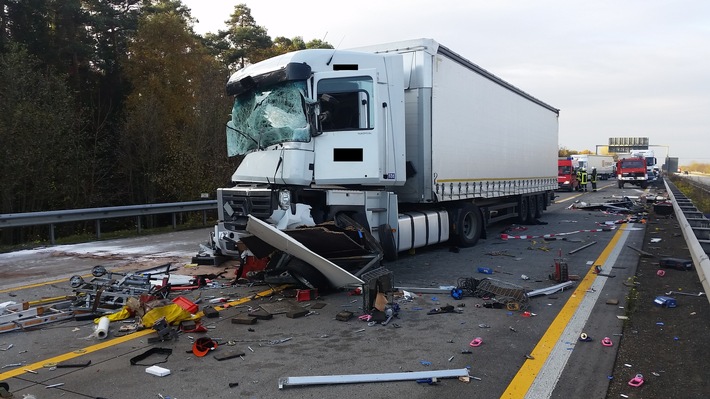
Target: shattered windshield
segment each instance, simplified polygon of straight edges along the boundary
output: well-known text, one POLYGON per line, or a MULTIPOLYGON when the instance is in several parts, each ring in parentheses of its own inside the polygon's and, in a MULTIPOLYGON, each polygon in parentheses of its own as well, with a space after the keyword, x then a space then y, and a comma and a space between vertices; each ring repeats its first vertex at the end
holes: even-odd
POLYGON ((242 155, 254 150, 262 149, 275 144, 291 141, 306 142, 310 141, 309 127, 306 115, 305 99, 306 95, 306 81, 289 81, 266 87, 260 87, 236 97, 232 112, 232 117, 227 126, 227 144, 229 156, 242 155))

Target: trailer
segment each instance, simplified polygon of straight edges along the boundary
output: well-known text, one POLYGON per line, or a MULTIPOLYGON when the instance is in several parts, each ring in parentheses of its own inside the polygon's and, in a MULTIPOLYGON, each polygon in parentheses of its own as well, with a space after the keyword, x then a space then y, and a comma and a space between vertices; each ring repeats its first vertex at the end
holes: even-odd
POLYGON ((591 173, 592 169, 596 168, 598 178, 601 180, 606 180, 615 176, 615 162, 613 156, 609 155, 583 154, 572 155, 573 162, 576 168, 580 168, 584 169, 589 173, 591 173))
POLYGON ((214 253, 226 257, 268 256, 277 269, 281 268, 308 286, 315 279, 323 283, 323 270, 330 267, 360 268, 364 259, 369 266, 380 257, 394 261, 400 252, 444 242, 463 247, 473 246, 485 233, 485 226, 510 218, 522 224, 536 221, 553 198, 557 186, 556 162, 559 110, 511 85, 432 39, 419 39, 348 50, 310 49, 285 54, 245 67, 232 75, 227 84, 227 93, 236 97, 227 127, 228 155, 244 157, 231 179, 233 186, 217 189, 219 220, 210 238, 214 253), (290 250, 301 244, 316 257, 290 250), (274 227, 272 233, 261 222, 274 227))

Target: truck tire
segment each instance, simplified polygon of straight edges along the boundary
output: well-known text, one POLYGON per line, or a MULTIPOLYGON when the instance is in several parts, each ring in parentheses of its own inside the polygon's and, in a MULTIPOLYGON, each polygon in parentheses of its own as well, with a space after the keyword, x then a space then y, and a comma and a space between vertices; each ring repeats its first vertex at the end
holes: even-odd
POLYGON ((525 196, 520 196, 517 209, 518 213, 518 217, 517 220, 519 224, 524 224, 528 223, 529 219, 529 213, 530 215, 529 206, 530 208, 529 198, 525 196))
POLYGON ((384 260, 392 262, 398 260, 398 254, 397 247, 392 229, 389 224, 383 224, 378 227, 378 236, 382 250, 384 260))
POLYGON ((534 219, 539 219, 542 217, 545 206, 545 200, 544 195, 540 194, 534 196, 535 200, 534 215, 533 214, 534 219))
POLYGON ((319 271, 314 267, 300 259, 294 258, 286 266, 288 273, 297 281, 308 288, 313 289, 317 289, 322 292, 328 292, 333 288, 328 279, 319 271))
POLYGON ((472 247, 477 243, 481 236, 483 228, 482 220, 482 216, 479 208, 472 204, 466 204, 457 211, 455 223, 456 243, 458 247, 472 247))

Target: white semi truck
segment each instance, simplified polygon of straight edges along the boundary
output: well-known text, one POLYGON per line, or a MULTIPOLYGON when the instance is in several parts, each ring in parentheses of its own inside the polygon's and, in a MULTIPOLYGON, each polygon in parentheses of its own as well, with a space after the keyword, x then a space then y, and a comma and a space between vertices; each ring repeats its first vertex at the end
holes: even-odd
MULTIPOLYGON (((554 197, 557 181, 558 122, 559 110, 517 88, 430 39, 420 39, 349 50, 312 49, 287 53, 246 67, 233 74, 226 85, 227 93, 236 98, 227 127, 228 155, 244 157, 232 177, 232 187, 217 189, 219 220, 210 239, 216 255, 244 258, 245 254, 264 256, 263 242, 284 251, 273 262, 303 282, 322 279, 323 269, 314 264, 323 256, 339 266, 358 252, 354 243, 380 253, 387 260, 395 260, 399 252, 448 241, 459 247, 473 246, 485 232, 486 225, 509 218, 523 224, 536 220, 554 197), (303 245, 317 256, 307 257, 288 249, 303 245)), ((331 285, 343 285, 325 273, 331 285)))

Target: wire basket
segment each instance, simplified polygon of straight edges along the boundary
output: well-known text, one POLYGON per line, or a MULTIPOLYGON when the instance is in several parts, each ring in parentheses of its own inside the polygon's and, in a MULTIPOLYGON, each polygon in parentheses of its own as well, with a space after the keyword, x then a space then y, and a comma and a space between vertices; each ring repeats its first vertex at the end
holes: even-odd
POLYGON ((529 299, 525 289, 521 286, 500 280, 490 278, 486 278, 479 281, 474 292, 476 297, 490 297, 492 301, 505 305, 508 310, 526 310, 529 305, 529 299))

